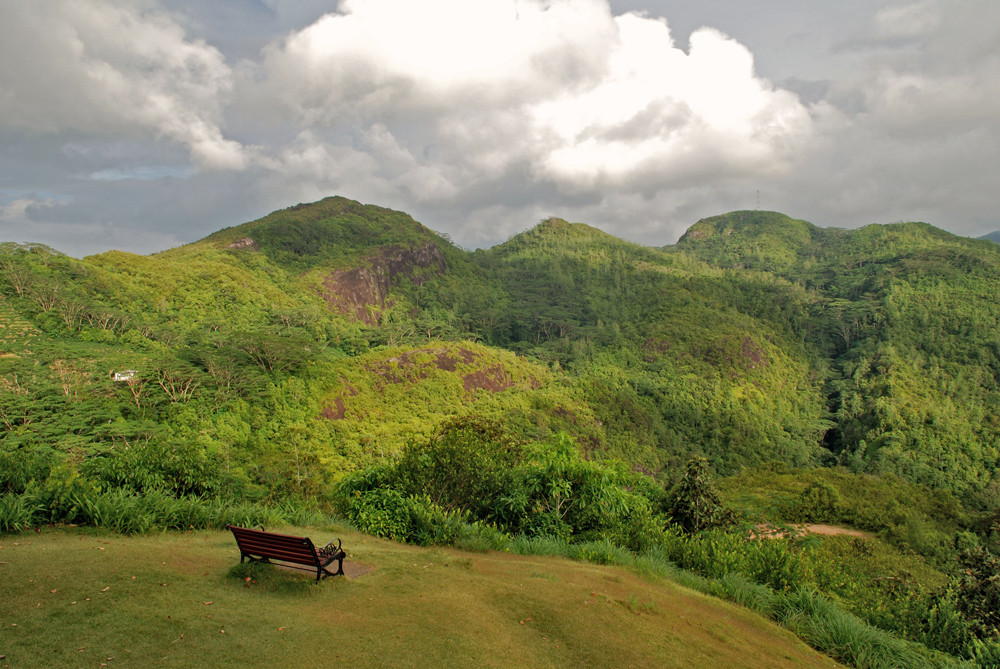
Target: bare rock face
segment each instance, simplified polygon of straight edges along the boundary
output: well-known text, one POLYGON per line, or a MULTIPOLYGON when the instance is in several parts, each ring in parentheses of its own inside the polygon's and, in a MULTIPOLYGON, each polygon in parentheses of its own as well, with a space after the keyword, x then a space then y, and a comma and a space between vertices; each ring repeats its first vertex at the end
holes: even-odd
POLYGON ((335 271, 325 278, 321 294, 331 307, 371 326, 378 323, 381 309, 385 307, 388 293, 399 277, 406 277, 422 285, 422 280, 416 273, 417 269, 433 268, 439 273, 446 271, 446 263, 438 247, 431 242, 415 249, 396 246, 385 247, 379 254, 371 259, 368 267, 335 271))
POLYGON ((244 237, 230 244, 225 248, 230 249, 249 249, 254 251, 258 251, 259 247, 256 241, 248 237, 244 237))

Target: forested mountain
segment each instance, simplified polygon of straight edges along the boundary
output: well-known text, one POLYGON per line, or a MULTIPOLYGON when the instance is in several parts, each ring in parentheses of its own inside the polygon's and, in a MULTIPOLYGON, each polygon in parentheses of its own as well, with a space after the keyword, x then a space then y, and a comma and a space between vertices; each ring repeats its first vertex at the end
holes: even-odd
POLYGON ((983 236, 979 238, 982 239, 989 240, 995 242, 1000 243, 1000 231, 996 231, 983 236))
POLYGON ((718 266, 733 270, 764 271, 806 291, 814 300, 807 313, 812 331, 805 340, 832 370, 825 391, 835 423, 824 440, 840 461, 855 470, 895 474, 967 495, 988 486, 998 463, 998 419, 992 407, 997 406, 1000 353, 997 324, 1000 320, 996 287, 1000 278, 1000 256, 993 244, 954 236, 924 224, 873 225, 855 231, 827 230, 762 212, 743 212, 698 222, 676 245, 718 266))
POLYGON ((45 247, 5 244, 0 251, 3 449, 40 446, 58 460, 68 455, 85 472, 104 470, 123 456, 115 446, 136 443, 188 453, 221 480, 175 483, 178 490, 244 484, 266 496, 290 486, 321 486, 353 468, 395 452, 411 437, 429 434, 444 417, 474 413, 505 419, 526 435, 568 430, 588 451, 613 456, 669 481, 692 454, 705 455, 720 475, 777 460, 795 466, 841 464, 854 471, 894 474, 969 498, 995 497, 1000 423, 998 416, 1000 251, 991 243, 960 238, 923 224, 874 225, 858 230, 823 229, 770 212, 738 212, 696 222, 675 246, 647 249, 585 226, 552 218, 494 248, 467 253, 404 214, 336 197, 282 211, 148 258, 113 251, 77 261, 45 247))

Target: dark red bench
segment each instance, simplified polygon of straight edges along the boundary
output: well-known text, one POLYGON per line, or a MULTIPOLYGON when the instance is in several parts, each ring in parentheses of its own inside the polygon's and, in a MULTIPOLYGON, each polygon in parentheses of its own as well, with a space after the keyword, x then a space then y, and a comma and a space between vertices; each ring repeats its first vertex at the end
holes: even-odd
POLYGON ((343 564, 346 554, 343 550, 339 538, 336 545, 331 541, 321 549, 317 549, 309 538, 266 532, 260 527, 251 529, 228 525, 228 529, 232 531, 241 553, 241 564, 246 558, 253 562, 281 562, 292 568, 316 573, 316 581, 329 576, 344 575, 343 564), (326 568, 334 561, 338 561, 338 571, 332 572, 326 568))

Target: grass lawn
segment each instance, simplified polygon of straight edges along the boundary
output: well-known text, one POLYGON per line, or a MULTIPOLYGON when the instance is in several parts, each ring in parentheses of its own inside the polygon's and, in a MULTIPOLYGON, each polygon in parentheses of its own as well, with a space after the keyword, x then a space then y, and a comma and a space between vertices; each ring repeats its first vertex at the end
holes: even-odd
POLYGON ((497 667, 751 667, 838 666, 789 633, 751 612, 664 581, 649 580, 622 568, 599 566, 556 558, 411 547, 336 528, 271 528, 283 533, 309 535, 320 545, 339 534, 349 555, 345 568, 370 567, 370 571, 313 585, 311 576, 268 568, 240 571, 238 550, 230 532, 207 531, 129 537, 76 528, 58 528, 0 537, 0 667, 200 666, 497 667))

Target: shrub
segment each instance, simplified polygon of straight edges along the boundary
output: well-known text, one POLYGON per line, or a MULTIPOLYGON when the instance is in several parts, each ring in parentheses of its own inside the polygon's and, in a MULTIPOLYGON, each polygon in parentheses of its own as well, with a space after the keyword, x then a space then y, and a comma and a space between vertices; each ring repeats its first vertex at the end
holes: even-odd
POLYGON ((567 556, 571 558, 596 564, 611 565, 628 565, 634 561, 634 557, 630 551, 607 540, 602 540, 568 545, 567 556))
POLYGON ((63 463, 53 468, 43 483, 29 485, 27 491, 37 496, 38 502, 42 507, 42 514, 46 522, 63 522, 70 523, 78 521, 86 522, 86 513, 82 510, 85 502, 100 495, 96 486, 69 464, 63 463))
POLYGON ((445 422, 427 443, 407 445, 394 470, 394 482, 401 490, 414 495, 426 495, 434 503, 446 509, 465 509, 473 511, 477 517, 484 518, 492 515, 492 502, 502 496, 509 487, 509 471, 521 461, 521 442, 509 436, 499 422, 476 417, 462 417, 445 422))
POLYGON ((404 542, 410 533, 410 504, 402 492, 392 488, 381 488, 364 492, 359 491, 349 508, 348 517, 351 523, 361 531, 378 536, 404 542))
POLYGON ((444 509, 433 502, 429 496, 407 498, 409 513, 409 520, 406 536, 407 541, 420 545, 451 545, 463 536, 463 532, 469 513, 460 509, 452 510, 444 509))
POLYGON ((1000 666, 1000 640, 983 641, 975 638, 967 649, 967 656, 979 667, 995 667, 1000 666))
POLYGON ((697 456, 689 460, 682 479, 673 492, 669 512, 675 522, 688 532, 695 532, 731 524, 733 519, 731 512, 724 508, 718 493, 710 482, 708 474, 709 465, 707 459, 697 456))
POLYGON ((31 481, 44 481, 48 476, 51 469, 56 461, 55 451, 48 446, 12 448, 4 441, 0 439, 0 493, 6 492, 21 493, 26 490, 31 481))
POLYGON ((468 551, 480 552, 505 550, 509 549, 512 539, 511 535, 502 531, 495 525, 488 523, 476 521, 464 525, 459 536, 454 544, 458 548, 468 551))
POLYGON ((803 490, 798 499, 798 515, 803 521, 814 522, 837 522, 841 515, 841 502, 840 495, 837 489, 828 483, 818 481, 811 484, 803 490))
POLYGON ((149 442, 107 451, 86 460, 85 473, 94 480, 100 482, 104 489, 123 489, 139 493, 154 490, 165 490, 177 496, 212 494, 219 486, 219 466, 207 454, 205 449, 190 443, 155 439, 149 442))
POLYGON ((969 621, 973 633, 981 639, 1000 640, 1000 557, 994 556, 986 548, 979 547, 963 552, 959 559, 963 570, 958 589, 958 607, 969 621))
POLYGON ((20 494, 9 493, 0 495, 0 534, 20 532, 31 527, 35 524, 35 518, 43 509, 42 505, 38 504, 34 496, 30 494, 20 494))
POLYGON ((520 530, 529 537, 546 537, 568 541, 572 533, 572 527, 562 519, 557 512, 550 510, 529 514, 520 524, 520 530))

